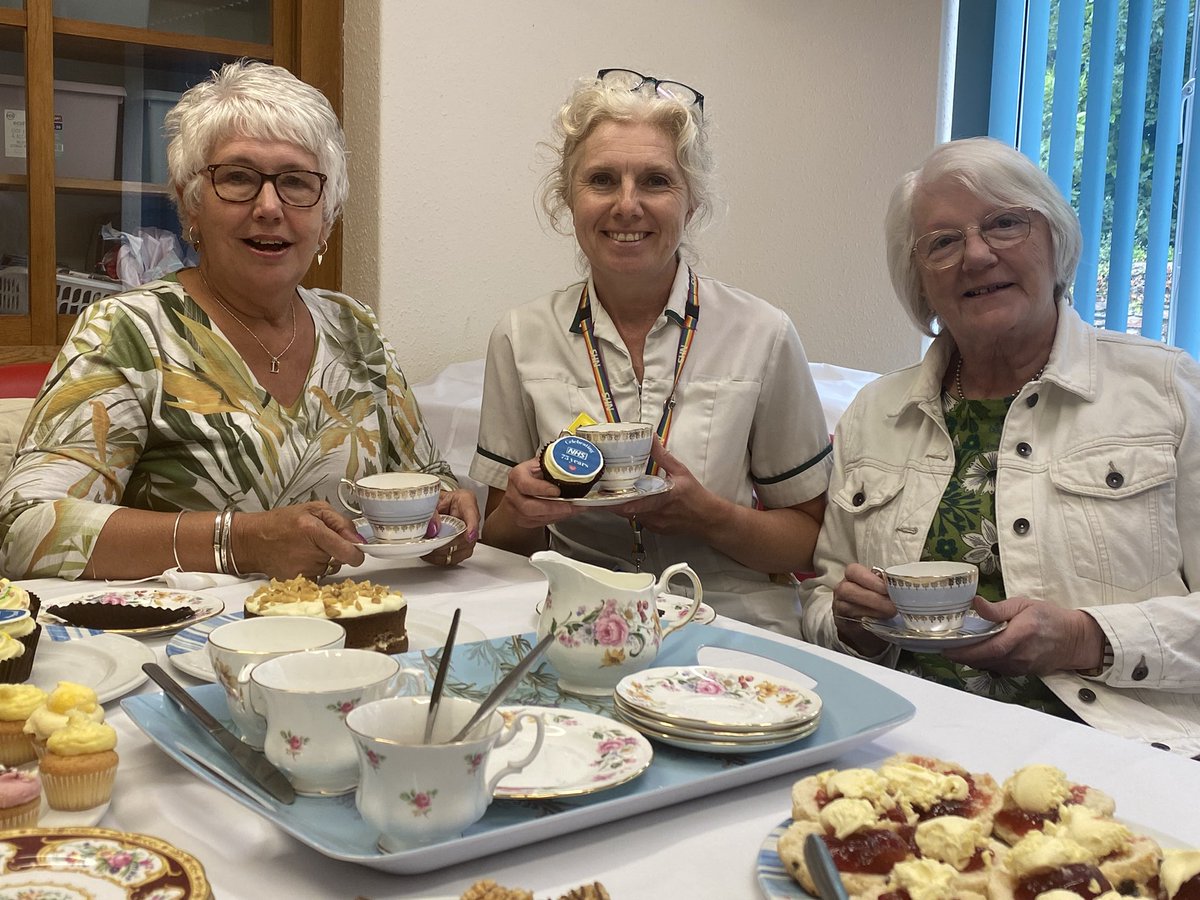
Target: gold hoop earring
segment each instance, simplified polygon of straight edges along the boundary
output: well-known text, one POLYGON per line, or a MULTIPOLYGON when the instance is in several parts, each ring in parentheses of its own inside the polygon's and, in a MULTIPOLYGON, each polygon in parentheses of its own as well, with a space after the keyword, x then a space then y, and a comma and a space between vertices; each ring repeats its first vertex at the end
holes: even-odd
POLYGON ((190 244, 198 251, 200 248, 201 243, 200 239, 195 236, 195 225, 190 225, 188 231, 188 243, 190 244))
POLYGON ((328 251, 328 244, 326 240, 322 239, 316 254, 316 259, 318 267, 322 264, 325 253, 328 251))

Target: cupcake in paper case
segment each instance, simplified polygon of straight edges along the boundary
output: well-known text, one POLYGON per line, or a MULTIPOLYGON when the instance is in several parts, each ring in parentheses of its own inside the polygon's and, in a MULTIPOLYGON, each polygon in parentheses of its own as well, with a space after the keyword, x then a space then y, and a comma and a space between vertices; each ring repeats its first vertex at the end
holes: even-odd
POLYGON ((36 773, 19 771, 0 766, 0 832, 15 829, 36 827, 41 805, 41 781, 36 773))
POLYGON ((32 736, 24 732, 24 725, 33 711, 44 703, 47 697, 46 693, 36 686, 25 684, 0 684, 0 766, 17 766, 36 759, 37 755, 33 745, 32 736))
POLYGON ((34 594, 28 591, 6 578, 0 578, 0 610, 5 609, 27 610, 35 620, 40 610, 40 599, 34 594))
POLYGON ((97 723, 104 722, 104 711, 94 690, 86 686, 70 682, 60 681, 44 702, 30 713, 23 728, 24 733, 29 735, 36 754, 40 758, 45 754, 49 735, 67 726, 69 713, 74 711, 84 714, 88 720, 97 723))
POLYGON ((0 683, 19 684, 27 681, 30 676, 42 627, 36 623, 28 610, 0 609, 0 683))
POLYGON ((40 762, 42 785, 50 808, 62 811, 80 811, 100 805, 110 800, 118 764, 118 756, 115 749, 117 739, 115 730, 106 723, 91 721, 83 712, 71 711, 67 726, 51 734, 47 742, 47 750, 40 762))

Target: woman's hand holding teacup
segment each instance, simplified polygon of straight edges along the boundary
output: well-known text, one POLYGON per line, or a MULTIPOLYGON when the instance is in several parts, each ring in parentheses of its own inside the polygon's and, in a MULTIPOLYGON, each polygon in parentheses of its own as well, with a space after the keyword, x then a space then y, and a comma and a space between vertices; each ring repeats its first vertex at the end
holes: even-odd
POLYGON ((1096 620, 1080 610, 1065 609, 1049 603, 1024 597, 1015 597, 993 603, 976 596, 974 603, 974 612, 988 621, 1009 623, 1004 631, 978 644, 944 653, 952 661, 979 669, 1006 675, 1042 675, 1064 670, 1093 668, 1099 664, 1103 654, 1103 632, 1096 620))
POLYGON ((361 540, 350 519, 335 510, 325 501, 314 501, 262 512, 238 513, 234 518, 233 551, 238 570, 243 573, 260 572, 272 577, 293 578, 299 573, 316 579, 336 572, 343 564, 357 566, 364 562, 364 554, 358 546, 361 540))
POLYGON ((833 608, 839 640, 865 656, 876 656, 887 647, 887 643, 867 631, 859 622, 864 617, 887 619, 896 615, 896 609, 887 592, 886 581, 867 566, 857 563, 852 563, 846 567, 843 580, 833 589, 833 608))
POLYGON ((627 518, 637 517, 639 524, 649 531, 661 534, 684 534, 699 535, 699 529, 706 523, 721 521, 721 515, 711 507, 722 502, 710 491, 703 486, 686 465, 664 447, 659 438, 655 437, 651 446, 651 458, 659 467, 661 473, 671 479, 673 486, 671 490, 611 508, 613 512, 627 518))
POLYGON ((437 509, 430 522, 426 537, 435 537, 439 531, 441 515, 448 515, 463 520, 465 527, 465 531, 450 544, 432 552, 422 558, 433 565, 446 566, 457 565, 471 556, 479 535, 480 514, 477 501, 473 492, 469 489, 462 488, 452 491, 441 491, 437 509))

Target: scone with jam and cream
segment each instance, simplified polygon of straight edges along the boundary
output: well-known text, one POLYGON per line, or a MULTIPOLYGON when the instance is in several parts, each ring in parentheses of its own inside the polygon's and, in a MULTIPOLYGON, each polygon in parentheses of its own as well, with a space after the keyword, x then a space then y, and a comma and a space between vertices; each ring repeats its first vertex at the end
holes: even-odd
POLYGON ((985 895, 963 886, 959 875, 952 866, 934 860, 922 858, 897 864, 887 878, 887 883, 876 893, 865 895, 863 900, 985 900, 985 895))
POLYGON ((1019 769, 1004 782, 1002 790, 1002 806, 996 815, 994 829, 996 836, 1010 845, 1014 845, 1030 831, 1043 829, 1047 823, 1058 822, 1063 808, 1074 805, 1086 806, 1103 817, 1111 817, 1115 810, 1115 801, 1107 794, 1095 788, 1071 782, 1059 768, 1044 764, 1032 764, 1019 769))
POLYGON ((329 618, 342 626, 346 632, 346 648, 368 649, 391 654, 403 652, 409 648, 406 628, 407 602, 400 593, 386 586, 348 579, 337 584, 319 585, 303 576, 284 581, 273 580, 250 596, 245 603, 245 616, 304 616, 329 618))

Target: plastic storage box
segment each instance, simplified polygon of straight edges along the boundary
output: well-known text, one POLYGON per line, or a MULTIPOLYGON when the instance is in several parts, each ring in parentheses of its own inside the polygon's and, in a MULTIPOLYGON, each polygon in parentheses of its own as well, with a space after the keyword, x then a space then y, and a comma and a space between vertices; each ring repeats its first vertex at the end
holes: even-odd
MULTIPOLYGON (((57 313, 76 315, 93 302, 122 290, 122 286, 115 282, 91 278, 84 273, 61 272, 56 275, 57 289, 57 313)), ((28 313, 29 307, 28 269, 21 266, 0 267, 0 315, 23 315, 28 313)))
MULTIPOLYGON (((55 81, 55 136, 56 176, 109 180, 119 178, 119 125, 121 109, 126 93, 124 88, 116 86, 55 81)), ((3 122, 4 134, 0 157, 0 173, 21 174, 26 172, 25 111, 25 87, 23 78, 0 74, 0 118, 3 122)))

